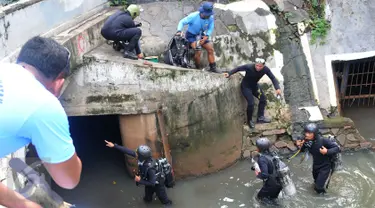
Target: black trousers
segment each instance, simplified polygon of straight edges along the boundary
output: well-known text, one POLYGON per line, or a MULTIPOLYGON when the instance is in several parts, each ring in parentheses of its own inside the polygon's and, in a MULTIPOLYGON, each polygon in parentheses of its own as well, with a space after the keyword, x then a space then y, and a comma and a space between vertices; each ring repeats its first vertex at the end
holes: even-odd
POLYGON ((158 197, 162 204, 170 204, 171 202, 168 197, 166 191, 166 189, 164 185, 160 185, 158 184, 154 186, 145 186, 145 195, 144 199, 146 202, 150 202, 154 199, 153 198, 154 193, 156 193, 157 198, 158 197))
POLYGON ((317 168, 313 168, 313 176, 315 185, 314 188, 317 193, 325 193, 329 182, 332 171, 332 170, 331 166, 322 166, 324 167, 317 168))
POLYGON ((132 52, 135 50, 136 54, 140 54, 141 53, 139 41, 142 35, 142 32, 140 28, 136 27, 132 28, 130 28, 124 29, 125 30, 119 32, 109 31, 102 30, 102 36, 108 40, 119 41, 128 41, 129 43, 126 49, 125 50, 132 52))
POLYGON ((274 178, 269 178, 264 184, 262 188, 258 193, 257 197, 261 200, 268 199, 273 200, 277 198, 282 189, 282 187, 280 183, 274 178))
POLYGON ((241 91, 243 95, 247 101, 247 120, 248 124, 251 120, 252 122, 252 117, 254 109, 254 98, 255 96, 258 100, 259 98, 258 113, 258 117, 263 116, 264 116, 264 114, 265 108, 267 104, 267 100, 265 95, 259 85, 256 85, 252 87, 246 87, 242 85, 241 86, 241 91))

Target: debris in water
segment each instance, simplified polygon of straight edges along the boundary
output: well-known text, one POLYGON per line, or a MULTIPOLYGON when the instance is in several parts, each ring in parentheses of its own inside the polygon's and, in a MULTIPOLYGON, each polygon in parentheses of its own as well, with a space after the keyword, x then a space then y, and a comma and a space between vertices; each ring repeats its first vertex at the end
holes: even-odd
POLYGON ((222 200, 228 202, 233 202, 234 200, 230 198, 226 197, 222 200))
POLYGON ((246 204, 243 204, 239 205, 239 207, 244 207, 245 205, 246 204))
POLYGON ((237 181, 241 180, 239 179, 241 178, 237 178, 237 181))
POLYGON ((116 185, 116 181, 113 181, 113 184, 116 185))
POLYGON ((230 179, 233 179, 235 177, 231 176, 230 179))
POLYGON ((123 192, 123 190, 121 190, 119 191, 123 192))
POLYGON ((228 206, 226 205, 222 205, 221 208, 228 208, 228 206))
POLYGON ((249 187, 252 185, 250 183, 246 183, 245 185, 244 183, 244 186, 249 187))

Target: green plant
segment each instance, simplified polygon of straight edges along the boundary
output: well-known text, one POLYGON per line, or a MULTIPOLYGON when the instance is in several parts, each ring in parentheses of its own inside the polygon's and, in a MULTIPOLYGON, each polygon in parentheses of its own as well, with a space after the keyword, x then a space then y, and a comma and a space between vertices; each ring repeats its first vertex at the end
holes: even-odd
POLYGON ((309 26, 311 29, 311 37, 310 44, 314 44, 317 43, 318 38, 320 40, 319 43, 321 45, 325 44, 325 39, 331 26, 329 22, 325 19, 325 0, 305 0, 305 7, 307 8, 311 18, 311 21, 309 22, 309 26))
POLYGON ((127 6, 128 5, 128 1, 126 0, 110 0, 109 3, 110 1, 110 6, 127 6))

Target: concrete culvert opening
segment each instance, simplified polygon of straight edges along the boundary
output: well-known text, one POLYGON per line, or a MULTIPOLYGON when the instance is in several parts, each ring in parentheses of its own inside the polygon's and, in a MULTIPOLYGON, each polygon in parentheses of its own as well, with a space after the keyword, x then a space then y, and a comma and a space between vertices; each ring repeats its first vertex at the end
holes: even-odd
POLYGON ((346 61, 336 61, 332 63, 333 71, 336 87, 336 92, 340 114, 342 115, 351 118, 355 123, 362 136, 368 139, 375 138, 373 127, 375 120, 375 57, 372 57, 363 59, 346 61))
POLYGON ((69 117, 70 129, 71 133, 76 149, 77 154, 82 160, 83 167, 80 184, 75 189, 71 190, 66 190, 62 189, 53 183, 51 188, 66 201, 79 207, 99 208, 101 207, 114 208, 127 206, 129 202, 134 201, 133 197, 140 197, 144 190, 136 188, 134 180, 130 178, 125 164, 124 155, 118 150, 106 147, 104 139, 122 145, 118 116, 116 115, 108 116, 93 116, 69 117))

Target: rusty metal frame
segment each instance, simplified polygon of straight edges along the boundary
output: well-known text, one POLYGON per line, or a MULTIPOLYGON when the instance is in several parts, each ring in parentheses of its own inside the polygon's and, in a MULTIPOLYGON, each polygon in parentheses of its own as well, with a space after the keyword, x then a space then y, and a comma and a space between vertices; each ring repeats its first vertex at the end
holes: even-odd
POLYGON ((368 58, 359 60, 347 61, 332 63, 335 76, 335 80, 334 78, 338 101, 340 114, 342 110, 341 108, 348 107, 352 106, 355 101, 358 106, 370 106, 371 102, 373 107, 375 105, 375 57, 371 57, 373 58, 368 58), (341 77, 341 81, 339 80, 341 77))

